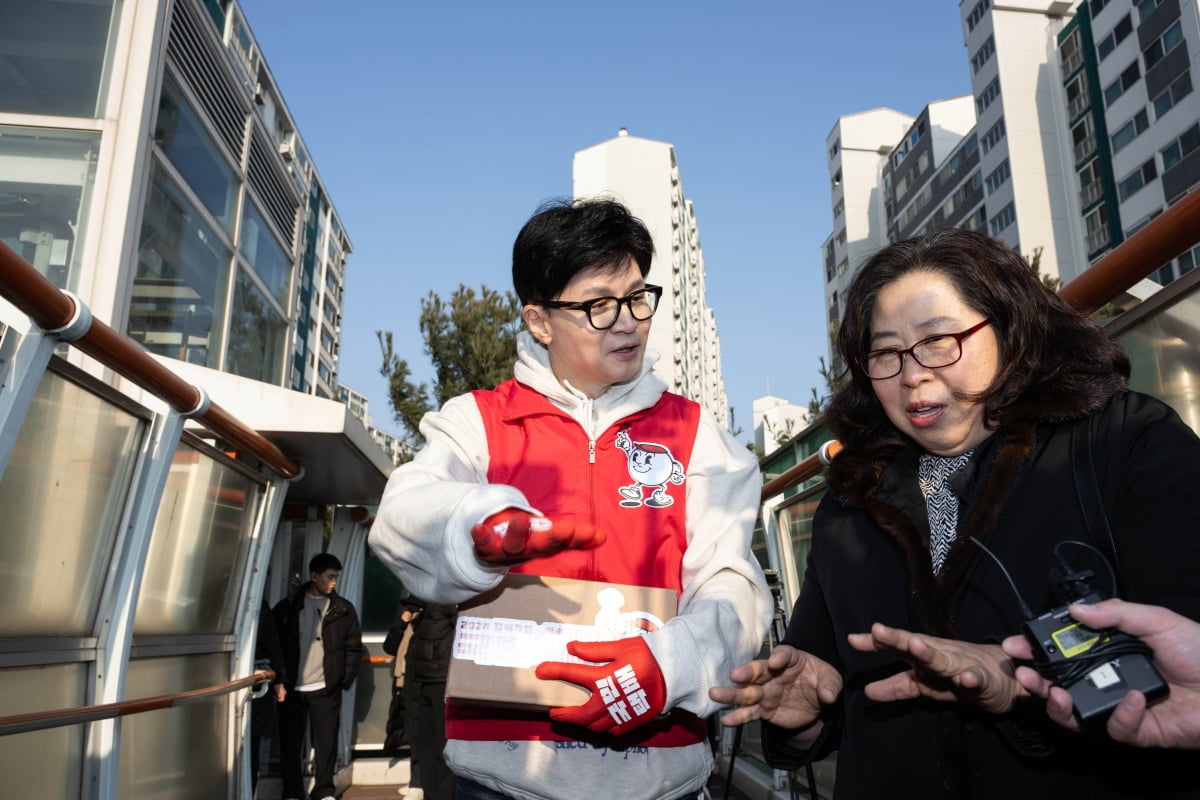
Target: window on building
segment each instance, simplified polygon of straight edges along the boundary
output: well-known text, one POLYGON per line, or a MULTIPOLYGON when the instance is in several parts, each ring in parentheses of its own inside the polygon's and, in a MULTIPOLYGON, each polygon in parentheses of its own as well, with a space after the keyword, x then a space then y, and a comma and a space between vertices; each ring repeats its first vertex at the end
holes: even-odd
POLYGON ((155 164, 142 220, 137 266, 126 333, 152 353, 218 369, 221 356, 221 338, 232 253, 221 244, 220 238, 162 169, 155 164))
POLYGON ((840 145, 840 140, 833 143, 829 150, 829 157, 832 161, 837 155, 839 151, 840 145))
POLYGON ((271 296, 275 298, 286 311, 291 287, 292 273, 292 263, 290 257, 276 238, 253 202, 248 200, 245 204, 242 227, 239 237, 239 249, 263 282, 271 296))
POLYGON ((1011 174, 1009 162, 1007 158, 986 178, 987 194, 993 193, 1009 179, 1011 174))
POLYGON ((982 152, 986 154, 990 149, 998 144, 1005 137, 1005 127, 1004 120, 1000 119, 984 136, 982 142, 982 152))
POLYGON ((1181 43, 1183 39, 1181 25, 1181 21, 1177 20, 1174 24, 1165 31, 1162 35, 1142 51, 1147 72, 1166 55, 1181 43))
POLYGON ((835 220, 839 219, 843 215, 844 211, 844 203, 841 199, 833 206, 833 215, 835 220))
POLYGON ((1123 202, 1157 177, 1157 172, 1155 159, 1151 158, 1118 183, 1118 192, 1119 198, 1123 202))
POLYGON ((1135 0, 1135 6, 1139 15, 1139 23, 1144 22, 1164 0, 1135 0))
POLYGON ((1088 107, 1088 95, 1087 72, 1080 72, 1066 84, 1066 94, 1068 105, 1068 113, 1071 118, 1076 117, 1088 107))
POLYGON ((0 61, 0 112, 84 118, 102 118, 116 37, 115 28, 122 20, 121 3, 116 0, 97 0, 86 3, 36 2, 5 3, 5 18, 2 26, 5 43, 0 61))
MULTIPOLYGON (((73 290, 77 288, 95 177, 100 133, 0 126, 0 238, 60 289, 73 290)), ((7 90, 0 74, 0 97, 7 90)))
POLYGON ((164 80, 155 123, 155 141, 162 149, 168 159, 219 225, 232 238, 236 221, 236 208, 239 185, 228 159, 212 137, 208 133, 172 75, 167 73, 164 80))
POLYGON ((1148 114, 1144 108, 1136 113, 1128 122, 1118 128, 1116 132, 1112 134, 1111 139, 1112 151, 1114 155, 1130 143, 1148 127, 1148 114))
POLYGON ((845 229, 840 229, 835 238, 835 242, 838 247, 845 245, 847 240, 847 234, 845 229))
POLYGON ((994 36, 989 36, 976 52, 971 61, 974 73, 978 73, 983 66, 990 60, 995 51, 994 36))
POLYGON ((1097 50, 1100 60, 1106 58, 1115 48, 1121 42, 1132 33, 1133 27, 1131 15, 1126 14, 1106 36, 1098 41, 1097 50))
POLYGON ((835 174, 832 179, 832 186, 836 188, 841 185, 842 181, 842 172, 840 168, 835 174))
POLYGON ((1093 253, 1107 246, 1109 242, 1108 224, 1106 206, 1100 205, 1085 216, 1085 225, 1088 253, 1093 253))
POLYGON ((1071 31, 1062 42, 1059 49, 1059 55, 1064 75, 1069 75, 1074 72, 1082 65, 1081 38, 1078 28, 1071 31))
POLYGON ((1074 152, 1076 162, 1081 162, 1095 151, 1094 125, 1092 117, 1088 115, 1079 120, 1072 128, 1072 136, 1074 152))
POLYGON ((1124 92, 1137 83, 1140 78, 1139 62, 1135 59, 1121 74, 1121 75, 1104 89, 1104 94, 1106 107, 1112 105, 1124 92))
POLYGON ((967 20, 968 30, 970 33, 977 26, 991 6, 990 0, 980 0, 974 7, 968 16, 967 20))
POLYGON ((282 378, 284 344, 287 330, 287 321, 276 310, 245 271, 238 270, 233 301, 230 311, 229 342, 226 371, 240 376, 278 385, 282 378))
POLYGON ((1093 19, 1108 5, 1109 0, 1090 0, 1090 4, 1089 4, 1091 15, 1093 19))
POLYGON ((1192 91, 1192 83, 1189 70, 1185 72, 1173 82, 1170 87, 1152 100, 1152 105, 1155 111, 1155 119, 1160 119, 1184 97, 1192 91))
POLYGON ((999 77, 992 80, 976 99, 976 105, 977 115, 980 115, 987 108, 991 105, 1000 94, 999 77))
POLYGON ((1165 172, 1178 164, 1200 145, 1200 123, 1196 123, 1182 133, 1179 138, 1169 144, 1160 151, 1163 162, 1163 171, 1165 172))
POLYGON ((993 237, 998 236, 1001 232, 1009 227, 1016 220, 1014 203, 1009 203, 997 214, 989 220, 989 229, 990 233, 993 237))

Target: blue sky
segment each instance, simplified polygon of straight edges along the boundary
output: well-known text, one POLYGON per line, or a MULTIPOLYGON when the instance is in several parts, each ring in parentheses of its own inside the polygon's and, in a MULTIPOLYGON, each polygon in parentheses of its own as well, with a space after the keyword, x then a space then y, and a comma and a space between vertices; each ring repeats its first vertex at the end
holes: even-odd
POLYGON ((694 202, 707 270, 707 298, 716 315, 728 394, 743 441, 751 438, 751 402, 768 392, 806 406, 813 387, 822 387, 818 358, 826 353, 821 248, 832 227, 825 141, 838 116, 884 106, 915 116, 928 102, 970 93, 968 60, 961 38, 958 5, 951 0, 839 3, 652 0, 603 2, 410 2, 402 0, 242 0, 244 12, 354 246, 348 268, 339 379, 369 396, 375 424, 395 432, 374 331, 390 329, 419 381, 433 377, 417 325, 421 299, 433 291, 445 297, 459 285, 510 289, 509 260, 514 234, 543 200, 571 196, 573 153, 615 136, 618 130, 674 144, 684 192, 694 202))

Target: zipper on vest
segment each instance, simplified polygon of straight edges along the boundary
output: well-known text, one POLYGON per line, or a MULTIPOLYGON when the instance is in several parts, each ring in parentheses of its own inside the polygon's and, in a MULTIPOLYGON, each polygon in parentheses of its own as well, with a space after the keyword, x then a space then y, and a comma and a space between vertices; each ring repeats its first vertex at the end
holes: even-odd
POLYGON ((594 439, 589 439, 588 448, 589 452, 588 461, 589 464, 595 464, 595 449, 596 445, 594 439))

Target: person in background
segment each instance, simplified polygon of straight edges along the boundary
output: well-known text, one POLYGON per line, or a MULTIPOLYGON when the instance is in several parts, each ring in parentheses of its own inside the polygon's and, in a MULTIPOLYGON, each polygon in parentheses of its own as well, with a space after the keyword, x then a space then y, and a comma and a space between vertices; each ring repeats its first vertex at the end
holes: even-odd
POLYGON ((310 579, 291 596, 279 602, 273 610, 284 656, 286 674, 292 682, 280 710, 280 752, 284 798, 304 797, 303 777, 301 768, 306 729, 311 736, 315 780, 311 797, 332 800, 335 796, 334 779, 343 692, 353 686, 363 655, 360 623, 354 606, 334 591, 343 566, 333 554, 321 553, 312 557, 309 564, 310 579))
MULTIPOLYGON (((1069 612, 1074 619, 1094 629, 1116 629, 1138 638, 1153 650, 1153 662, 1168 685, 1169 695, 1149 706, 1140 691, 1129 691, 1106 722, 1106 731, 1114 740, 1140 747, 1158 747, 1200 749, 1200 624, 1165 608, 1128 602, 1115 598, 1092 604, 1070 606, 1069 612)), ((1070 694, 1060 687, 1054 686, 1029 666, 1018 666, 1015 677, 1023 687, 1046 701, 1046 713, 1058 724, 1077 732, 1080 728, 1070 694)), ((1030 659, 1032 654, 1029 642, 1024 636, 1013 636, 1001 643, 1005 652, 1015 659, 1030 659)))
POLYGON ((250 767, 252 795, 257 785, 260 768, 260 752, 264 741, 276 737, 278 732, 277 705, 283 703, 286 696, 286 675, 282 650, 274 618, 264 596, 261 604, 255 644, 256 669, 270 669, 274 674, 267 692, 262 696, 251 701, 250 767))
POLYGON ((826 413, 826 424, 844 448, 827 469, 827 492, 814 515, 807 571, 783 642, 767 659, 740 666, 710 696, 737 706, 724 723, 764 719, 764 749, 772 765, 788 770, 837 751, 837 798, 913 797, 966 799, 1200 797, 1200 774, 1174 752, 1133 750, 1102 736, 1075 737, 1047 720, 1043 706, 1014 678, 1016 665, 998 642, 1018 631, 1027 616, 1013 590, 1038 614, 1064 603, 1055 562, 1108 581, 1098 553, 1114 565, 1118 588, 1135 601, 1161 604, 1193 618, 1200 616, 1200 491, 1200 440, 1168 405, 1126 388, 1130 362, 1118 342, 1047 289, 1017 252, 983 234, 953 229, 887 246, 866 261, 846 292, 837 349, 850 371, 826 413), (1086 446, 1092 455, 1082 467, 1072 456, 1086 446))
POLYGON ((401 602, 401 607, 386 636, 383 645, 384 653, 394 656, 393 669, 393 691, 386 726, 385 754, 395 756, 405 747, 409 745, 409 735, 411 731, 407 724, 406 719, 404 695, 406 654, 422 606, 410 595, 401 602))
POLYGON ((457 605, 497 586, 508 571, 671 589, 678 595, 678 614, 657 631, 611 642, 572 642, 568 652, 592 664, 549 662, 536 666, 537 678, 578 683, 593 694, 583 705, 530 713, 448 702, 445 757, 458 779, 456 798, 591 799, 599 795, 627 800, 695 797, 713 768, 704 719, 719 707, 705 694, 708 687, 759 649, 772 614, 771 597, 750 545, 762 483, 754 457, 699 405, 667 390, 645 348, 662 289, 647 282, 654 246, 647 228, 618 202, 599 198, 545 205, 525 223, 513 246, 512 273, 526 329, 519 334, 513 381, 453 398, 420 423, 427 444, 413 459, 392 472, 368 539, 373 550, 413 592, 431 602, 457 605))
POLYGON ((406 800, 454 800, 456 779, 446 762, 443 752, 446 742, 445 688, 455 631, 456 607, 452 605, 428 603, 413 597, 422 610, 411 626, 413 632, 405 658, 405 705, 411 742, 411 765, 415 779, 405 795, 406 800))

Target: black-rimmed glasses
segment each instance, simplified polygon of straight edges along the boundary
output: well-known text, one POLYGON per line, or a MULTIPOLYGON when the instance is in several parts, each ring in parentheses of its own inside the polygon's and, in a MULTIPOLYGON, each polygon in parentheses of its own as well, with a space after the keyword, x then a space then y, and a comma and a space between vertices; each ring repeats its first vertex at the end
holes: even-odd
POLYGON ((855 359, 869 379, 882 380, 894 377, 902 371, 904 356, 909 355, 920 365, 929 369, 946 367, 958 362, 962 356, 962 341, 989 324, 990 320, 986 319, 961 332, 940 334, 922 339, 907 349, 887 348, 868 351, 855 359))
POLYGON ((603 296, 580 302, 554 301, 544 301, 539 304, 549 308, 584 311, 592 327, 598 330, 608 330, 618 321, 621 305, 627 306, 633 318, 639 321, 649 319, 656 311, 662 292, 662 287, 654 285, 647 285, 642 288, 624 297, 603 296))

